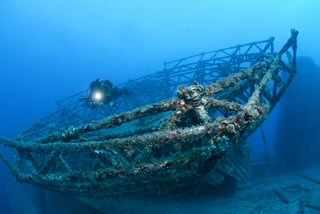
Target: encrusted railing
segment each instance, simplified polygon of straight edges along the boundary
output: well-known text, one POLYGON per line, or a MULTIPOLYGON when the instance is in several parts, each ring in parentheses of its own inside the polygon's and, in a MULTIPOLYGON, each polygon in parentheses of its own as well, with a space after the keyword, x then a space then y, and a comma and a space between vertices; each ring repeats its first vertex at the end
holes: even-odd
POLYGON ((178 90, 177 97, 93 122, 58 133, 48 135, 40 139, 32 141, 13 141, 1 138, 0 143, 14 151, 15 157, 11 164, 2 152, 0 157, 14 175, 18 181, 36 184, 55 191, 64 192, 78 196, 95 197, 102 197, 119 194, 142 192, 146 191, 162 193, 173 188, 193 183, 213 169, 216 163, 225 153, 231 145, 237 145, 241 143, 264 121, 275 106, 296 74, 296 39, 299 32, 292 30, 290 39, 278 53, 265 55, 263 61, 255 64, 251 67, 214 82, 206 87, 197 82, 188 87, 181 86, 178 90), (159 115, 150 125, 142 128, 136 128, 131 122, 152 117, 159 115))
POLYGON ((236 46, 215 51, 207 52, 164 63, 164 69, 161 71, 132 80, 118 86, 119 87, 126 87, 132 95, 121 97, 113 102, 114 105, 106 105, 101 108, 92 110, 81 100, 88 95, 87 91, 81 92, 57 102, 58 110, 37 122, 32 126, 21 134, 19 138, 25 141, 34 140, 50 134, 58 132, 63 128, 67 128, 70 126, 77 126, 85 124, 93 120, 101 119, 111 115, 118 114, 144 105, 161 101, 175 96, 178 88, 180 84, 191 85, 195 81, 203 85, 208 85, 217 80, 238 72, 242 69, 247 68, 254 64, 267 58, 268 55, 273 54, 273 45, 274 37, 270 39, 236 46))

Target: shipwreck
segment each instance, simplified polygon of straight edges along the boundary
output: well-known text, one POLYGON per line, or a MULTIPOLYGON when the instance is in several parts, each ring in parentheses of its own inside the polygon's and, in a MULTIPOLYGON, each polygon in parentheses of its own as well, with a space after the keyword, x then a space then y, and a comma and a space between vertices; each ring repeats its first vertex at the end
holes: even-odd
POLYGON ((136 95, 128 99, 118 99, 114 105, 92 110, 85 108, 79 100, 84 91, 58 103, 58 111, 50 115, 32 126, 14 140, 0 138, 0 144, 13 151, 13 159, 0 152, 0 158, 19 182, 31 183, 52 190, 82 197, 105 197, 124 194, 147 192, 164 194, 176 188, 192 185, 211 175, 219 184, 219 176, 230 176, 237 180, 246 181, 250 172, 249 157, 246 140, 267 118, 296 75, 296 55, 298 30, 291 30, 291 36, 279 52, 275 52, 273 46, 273 38, 266 40, 200 54, 167 63, 162 71, 124 83, 136 95))

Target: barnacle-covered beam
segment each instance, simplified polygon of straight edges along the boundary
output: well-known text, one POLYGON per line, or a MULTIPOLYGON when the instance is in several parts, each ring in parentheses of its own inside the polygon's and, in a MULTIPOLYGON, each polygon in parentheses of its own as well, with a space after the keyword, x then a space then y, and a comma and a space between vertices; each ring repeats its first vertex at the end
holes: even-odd
POLYGON ((266 57, 262 62, 257 63, 250 68, 220 80, 206 87, 200 83, 196 82, 188 87, 181 86, 177 93, 177 98, 143 107, 81 126, 76 128, 72 127, 58 134, 54 134, 35 141, 12 141, 0 137, 0 142, 3 146, 11 148, 15 153, 15 163, 11 162, 0 152, 0 158, 19 181, 37 184, 56 191, 64 192, 78 196, 95 197, 102 197, 119 194, 147 191, 159 193, 180 186, 186 186, 193 183, 213 169, 218 160, 222 158, 231 146, 236 146, 245 139, 265 120, 280 98, 294 77, 296 72, 295 64, 297 31, 292 30, 291 37, 279 53, 266 57), (116 129, 133 121, 149 117, 154 115, 161 116, 157 129, 136 130, 116 135, 116 129), (102 132, 109 130, 114 133, 110 135, 102 132), (102 131, 98 136, 91 134, 97 131, 102 131), (287 56, 287 60, 281 59, 287 56), (285 71, 287 75, 280 73, 285 71))
POLYGON ((59 133, 62 128, 66 129, 71 126, 75 127, 86 124, 94 120, 97 120, 126 111, 152 103, 158 102, 175 96, 177 90, 181 84, 190 85, 195 81, 203 85, 207 85, 227 76, 238 72, 242 69, 247 68, 248 66, 264 60, 274 53, 273 46, 274 37, 270 39, 244 44, 209 52, 205 52, 165 63, 163 70, 123 83, 119 87, 126 87, 133 95, 126 97, 121 97, 114 102, 114 105, 107 105, 92 111, 81 100, 88 95, 85 91, 81 92, 57 102, 58 110, 37 122, 21 134, 18 138, 24 141, 36 140, 55 133, 59 133))
POLYGON ((176 100, 170 100, 166 101, 156 104, 155 104, 140 108, 130 112, 126 112, 116 116, 112 116, 105 119, 99 121, 95 121, 80 127, 74 128, 73 127, 63 132, 64 133, 50 135, 42 139, 38 140, 38 143, 50 143, 58 141, 69 141, 75 139, 81 135, 85 133, 94 131, 99 130, 105 128, 111 128, 116 127, 128 122, 149 116, 154 115, 160 114, 167 111, 176 109, 176 100))

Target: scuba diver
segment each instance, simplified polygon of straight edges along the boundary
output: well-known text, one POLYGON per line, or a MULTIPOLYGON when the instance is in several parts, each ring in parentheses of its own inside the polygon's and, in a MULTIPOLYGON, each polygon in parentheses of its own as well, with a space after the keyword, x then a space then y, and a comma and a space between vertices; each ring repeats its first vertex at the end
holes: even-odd
POLYGON ((89 89, 89 94, 87 98, 86 98, 88 106, 92 109, 96 108, 101 107, 107 104, 112 104, 112 101, 122 96, 123 95, 131 95, 127 89, 125 88, 119 88, 115 86, 108 80, 96 79, 95 81, 91 82, 89 89))

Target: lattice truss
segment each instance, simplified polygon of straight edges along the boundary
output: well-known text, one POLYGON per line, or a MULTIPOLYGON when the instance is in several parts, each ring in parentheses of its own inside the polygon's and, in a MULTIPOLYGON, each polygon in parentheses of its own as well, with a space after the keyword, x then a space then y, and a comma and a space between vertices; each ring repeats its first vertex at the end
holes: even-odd
POLYGON ((164 193, 174 188, 193 184, 213 169, 217 161, 222 158, 231 145, 239 145, 264 121, 275 106, 293 79, 296 73, 296 39, 299 32, 292 30, 292 36, 279 52, 271 54, 264 54, 263 61, 259 62, 248 68, 218 80, 205 87, 197 81, 188 87, 179 87, 176 97, 109 117, 58 133, 49 135, 34 141, 12 141, 2 138, 0 140, 1 144, 13 150, 15 154, 12 163, 1 153, 0 157, 14 175, 18 181, 36 184, 55 191, 64 192, 77 196, 94 197, 103 197, 120 194, 143 192, 164 193), (152 118, 158 116, 150 125, 133 128, 132 122, 145 118, 152 118), (96 135, 97 130, 100 134, 96 135))
POLYGON ((203 85, 207 85, 231 74, 238 72, 242 69, 247 68, 257 62, 266 59, 267 55, 273 54, 273 45, 274 37, 267 40, 245 44, 210 52, 203 53, 183 58, 173 61, 164 64, 164 70, 132 80, 118 86, 125 87, 134 95, 121 97, 114 102, 112 106, 108 105, 94 110, 90 109, 84 102, 79 100, 88 95, 87 91, 84 91, 62 100, 57 103, 59 110, 39 121, 18 137, 24 140, 34 140, 42 137, 46 135, 61 131, 62 128, 67 128, 72 125, 77 126, 85 124, 93 120, 101 119, 111 115, 118 114, 125 111, 131 110, 137 107, 156 102, 175 96, 178 88, 180 84, 190 85, 195 81, 203 85))

